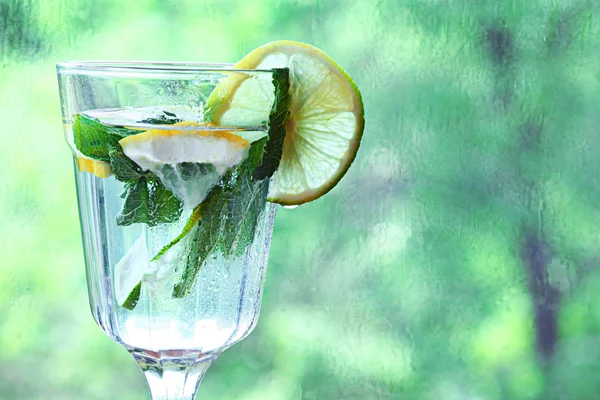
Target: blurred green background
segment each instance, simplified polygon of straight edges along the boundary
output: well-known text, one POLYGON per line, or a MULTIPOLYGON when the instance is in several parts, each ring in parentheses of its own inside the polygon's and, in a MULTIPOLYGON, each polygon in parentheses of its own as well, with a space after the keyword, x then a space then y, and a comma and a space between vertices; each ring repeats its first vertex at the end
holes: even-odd
POLYGON ((0 335, 0 399, 148 399, 143 377, 130 355, 103 335, 89 314, 70 154, 63 139, 54 63, 74 59, 164 60, 233 62, 262 43, 283 38, 308 42, 325 50, 348 71, 362 91, 366 110, 367 129, 357 158, 345 179, 327 197, 295 209, 278 211, 260 322, 252 335, 223 354, 210 369, 201 386, 198 399, 429 399, 433 400, 598 399, 600 391, 600 73, 600 3, 582 0, 256 0, 252 1, 180 0, 0 0, 0 335))

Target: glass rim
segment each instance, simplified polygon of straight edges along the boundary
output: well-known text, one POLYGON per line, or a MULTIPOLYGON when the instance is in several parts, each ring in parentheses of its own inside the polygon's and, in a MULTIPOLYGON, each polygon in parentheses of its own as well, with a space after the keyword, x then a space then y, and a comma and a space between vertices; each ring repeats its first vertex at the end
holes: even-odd
POLYGON ((250 73, 272 73, 274 69, 244 69, 234 68, 234 64, 228 63, 183 62, 145 61, 83 60, 77 60, 56 63, 57 73, 68 72, 78 74, 88 74, 93 75, 102 74, 113 75, 114 73, 127 75, 132 74, 136 75, 142 73, 152 75, 156 74, 195 75, 205 73, 227 73, 231 72, 250 73))

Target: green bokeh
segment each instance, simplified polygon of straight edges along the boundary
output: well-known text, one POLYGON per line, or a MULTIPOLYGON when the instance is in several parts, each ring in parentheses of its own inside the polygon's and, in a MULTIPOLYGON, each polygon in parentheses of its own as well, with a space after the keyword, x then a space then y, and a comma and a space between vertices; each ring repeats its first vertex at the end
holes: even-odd
POLYGON ((162 60, 232 62, 263 43, 284 38, 312 43, 329 53, 355 80, 364 97, 367 126, 359 154, 347 177, 326 197, 293 210, 278 210, 260 323, 251 336, 224 353, 210 369, 200 389, 200 399, 269 399, 579 400, 598 399, 600 391, 600 106, 600 8, 594 1, 514 0, 256 0, 252 1, 144 0, 0 0, 0 343, 0 399, 148 399, 144 381, 132 357, 102 334, 89 314, 70 154, 63 138, 54 63, 74 59, 162 60))

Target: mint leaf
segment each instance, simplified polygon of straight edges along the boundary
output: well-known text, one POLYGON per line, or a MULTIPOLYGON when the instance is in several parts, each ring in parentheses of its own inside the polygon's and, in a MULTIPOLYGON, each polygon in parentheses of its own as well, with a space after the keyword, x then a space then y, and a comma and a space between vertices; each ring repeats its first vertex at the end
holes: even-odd
POLYGON ((252 145, 247 159, 238 167, 234 179, 230 178, 228 187, 224 191, 227 198, 227 217, 222 238, 219 246, 226 258, 234 254, 241 255, 252 242, 254 236, 254 232, 260 212, 264 206, 264 199, 267 194, 268 186, 265 182, 254 180, 253 174, 257 167, 262 162, 265 147, 268 142, 267 136, 252 145))
POLYGON ((147 175, 137 164, 125 155, 119 143, 117 145, 113 146, 109 149, 109 157, 111 169, 117 180, 125 182, 136 181, 141 177, 147 175))
POLYGON ((118 225, 125 226, 140 222, 149 223, 148 214, 149 193, 146 178, 142 176, 139 180, 132 182, 126 184, 125 196, 125 200, 122 211, 117 215, 116 220, 118 225))
POLYGON ((163 114, 153 118, 148 118, 137 122, 139 123, 143 123, 157 125, 171 125, 183 121, 175 116, 176 114, 163 110, 163 114))
POLYGON ((80 152, 86 156, 95 159, 105 161, 110 161, 109 149, 118 144, 119 137, 112 136, 104 130, 98 127, 99 124, 81 115, 75 115, 73 125, 74 141, 75 145, 80 152))
POLYGON ((136 130, 120 127, 115 127, 104 125, 95 118, 90 117, 83 114, 76 114, 74 117, 73 127, 74 141, 77 149, 85 155, 89 157, 106 161, 110 161, 110 152, 116 150, 121 150, 122 157, 126 157, 122 152, 122 148, 118 142, 123 138, 141 132, 140 130, 136 130))
POLYGON ((190 251, 187 256, 186 263, 180 282, 174 286, 173 293, 173 298, 182 298, 189 294, 199 270, 209 256, 216 248, 225 220, 224 216, 226 204, 220 201, 222 191, 222 187, 216 186, 202 204, 204 209, 200 223, 195 226, 194 233, 191 240, 190 251))
POLYGON ((117 225, 126 226, 136 223, 145 223, 152 227, 161 224, 174 222, 180 217, 182 210, 181 202, 158 180, 150 180, 145 176, 141 176, 138 180, 127 182, 124 197, 125 199, 122 210, 116 217, 117 225))
POLYGON ((219 247, 224 257, 241 256, 252 243, 259 216, 264 207, 268 189, 268 181, 258 181, 249 185, 243 184, 241 185, 247 187, 229 200, 227 212, 231 217, 226 219, 224 226, 224 230, 219 242, 219 247))
POLYGON ((126 190, 122 196, 125 200, 122 211, 117 215, 117 225, 126 226, 136 223, 145 223, 152 227, 159 224, 175 222, 180 216, 182 211, 182 205, 179 199, 169 190, 163 184, 152 172, 143 170, 123 153, 122 147, 118 144, 109 150, 110 164, 116 179, 126 183, 126 190))
POLYGON ((182 209, 182 205, 178 198, 158 180, 154 180, 148 182, 149 189, 148 220, 147 224, 150 226, 166 223, 171 223, 177 221, 181 215, 182 209))
POLYGON ((137 304, 139 300, 141 292, 141 280, 132 290, 129 295, 125 301, 122 305, 125 309, 133 310, 137 304))
POLYGON ((97 160, 106 161, 110 160, 109 152, 111 148, 117 146, 120 139, 130 135, 140 133, 140 131, 121 127, 111 127, 101 124, 97 119, 89 117, 83 114, 77 114, 74 116, 73 129, 75 146, 80 152, 86 156, 97 160))
POLYGON ((286 133, 285 128, 285 123, 289 113, 288 102, 289 104, 289 90, 290 86, 289 79, 289 68, 282 68, 273 70, 274 101, 269 118, 269 139, 265 147, 265 153, 261 164, 254 173, 254 180, 260 180, 272 176, 279 166, 283 151, 283 145, 286 133))
POLYGON ((195 229, 185 267, 180 282, 176 284, 173 290, 173 297, 178 298, 184 297, 190 292, 199 271, 209 256, 215 251, 219 250, 227 259, 234 253, 240 255, 252 242, 259 215, 263 208, 268 187, 268 181, 254 181, 252 175, 261 161, 267 139, 266 137, 253 143, 250 148, 248 157, 236 168, 225 175, 222 179, 221 185, 215 186, 201 204, 202 210, 199 222, 195 229))

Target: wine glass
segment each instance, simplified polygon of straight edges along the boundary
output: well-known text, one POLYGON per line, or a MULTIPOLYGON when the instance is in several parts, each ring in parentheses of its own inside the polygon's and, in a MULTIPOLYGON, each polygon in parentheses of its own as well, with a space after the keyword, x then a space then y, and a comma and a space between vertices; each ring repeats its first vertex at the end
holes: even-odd
MULTIPOLYGON (((276 206, 266 202, 269 179, 237 187, 240 192, 253 190, 251 200, 241 206, 222 197, 222 207, 208 216, 194 214, 198 210, 182 207, 177 217, 165 222, 131 220, 125 221, 133 184, 123 181, 113 174, 113 160, 94 159, 81 153, 76 144, 73 124, 79 114, 101 123, 101 129, 124 129, 127 121, 136 129, 186 129, 186 126, 162 125, 169 117, 200 122, 214 87, 234 77, 271 83, 272 70, 236 70, 225 64, 125 62, 65 62, 57 65, 65 137, 73 152, 78 203, 90 305, 93 317, 106 334, 132 354, 144 373, 153 399, 193 399, 203 375, 222 351, 246 337, 257 323, 276 206), (185 291, 177 293, 191 259, 197 266, 185 291), (168 245, 199 220, 189 233, 172 248, 168 245), (212 246, 201 263, 196 250, 212 246), (160 117, 142 119, 154 113, 160 117)), ((267 114, 263 120, 247 121, 226 129, 247 137, 268 133, 267 114)), ((149 180, 143 182, 151 198, 156 189, 149 180)), ((193 129, 210 131, 213 127, 196 124, 193 129)), ((163 213, 160 203, 155 212, 163 213)))

